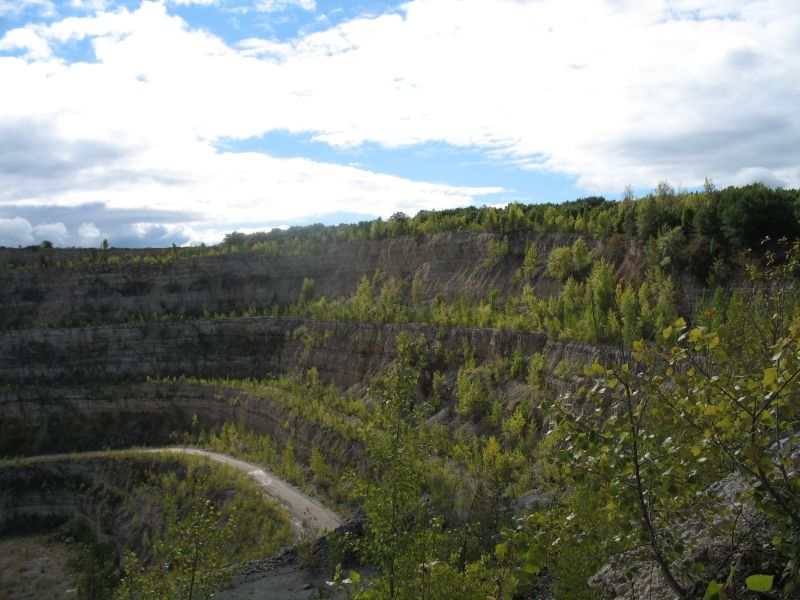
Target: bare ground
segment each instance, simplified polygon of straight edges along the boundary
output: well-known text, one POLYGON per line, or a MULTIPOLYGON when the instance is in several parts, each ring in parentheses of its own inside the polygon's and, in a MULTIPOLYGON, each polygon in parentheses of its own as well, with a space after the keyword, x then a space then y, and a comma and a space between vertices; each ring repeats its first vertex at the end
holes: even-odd
POLYGON ((69 548, 61 543, 51 541, 46 534, 28 534, 23 535, 0 538, 0 600, 41 600, 45 598, 56 600, 76 598, 76 584, 67 564, 71 554, 69 548))

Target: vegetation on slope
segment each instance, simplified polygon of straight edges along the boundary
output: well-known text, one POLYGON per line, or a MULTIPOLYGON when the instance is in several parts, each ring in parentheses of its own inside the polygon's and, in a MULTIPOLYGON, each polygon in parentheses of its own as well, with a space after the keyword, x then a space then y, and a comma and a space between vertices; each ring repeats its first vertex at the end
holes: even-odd
MULTIPOLYGON (((245 475, 193 457, 162 456, 137 452, 112 452, 72 457, 69 465, 66 458, 7 461, 2 465, 4 482, 17 493, 24 494, 52 488, 62 494, 77 494, 84 497, 80 504, 91 515, 108 515, 116 511, 123 511, 127 524, 115 520, 110 541, 99 541, 90 527, 78 526, 82 521, 78 518, 66 526, 71 528, 67 537, 81 543, 74 565, 77 583, 77 598, 91 600, 100 598, 139 599, 206 598, 226 584, 242 565, 251 559, 270 556, 291 539, 290 525, 283 510, 265 499, 262 492, 245 475)), ((111 522, 97 523, 97 531, 111 527, 111 522)))
MULTIPOLYGON (((258 380, 179 379, 187 383, 239 390, 286 406, 292 419, 311 424, 343 442, 336 448, 320 443, 299 455, 291 439, 280 443, 248 430, 246 422, 225 425, 220 431, 184 431, 185 440, 252 457, 340 502, 360 507, 368 517, 367 536, 347 549, 381 570, 368 585, 336 568, 333 582, 361 598, 533 598, 545 588, 560 598, 598 597, 598 584, 619 594, 640 594, 644 579, 673 595, 721 597, 763 587, 770 576, 775 595, 792 596, 797 587, 800 539, 797 470, 800 333, 795 284, 798 265, 798 193, 759 185, 678 195, 664 184, 646 199, 617 202, 589 199, 559 206, 520 206, 430 212, 349 226, 300 228, 254 235, 232 234, 214 252, 260 252, 270 256, 314 254, 332 243, 449 231, 485 231, 493 234, 479 268, 489 272, 504 263, 513 231, 574 233, 570 242, 541 257, 534 243, 526 248, 511 289, 492 291, 483 301, 421 299, 419 278, 366 273, 350 296, 325 299, 307 278, 295 303, 250 308, 233 314, 298 316, 331 321, 424 322, 441 327, 462 326, 545 332, 550 339, 602 343, 619 348, 618 359, 577 374, 546 356, 515 353, 479 364, 469 343, 460 352, 446 351, 432 340, 399 335, 396 365, 356 394, 346 394, 322 382, 316 369, 258 380), (685 309, 675 295, 686 270, 715 287, 685 309), (620 270, 621 250, 630 242, 641 248, 643 273, 620 270), (543 276, 561 282, 556 294, 537 296, 535 284, 543 276), (721 286, 733 273, 739 279, 735 291, 721 286), (599 253, 590 236, 609 236, 599 253), (347 446, 358 448, 358 462, 340 451, 347 446)), ((208 515, 201 504, 185 514, 201 523, 208 515)), ((172 545, 186 557, 179 535, 172 545)))

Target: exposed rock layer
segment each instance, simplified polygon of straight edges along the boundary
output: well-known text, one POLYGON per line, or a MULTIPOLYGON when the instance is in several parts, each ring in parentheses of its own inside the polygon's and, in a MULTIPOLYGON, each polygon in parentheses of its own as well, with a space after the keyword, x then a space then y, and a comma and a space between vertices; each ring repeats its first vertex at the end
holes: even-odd
POLYGON ((160 526, 161 514, 153 498, 143 493, 131 493, 137 485, 142 484, 153 470, 175 470, 185 468, 179 461, 141 458, 130 459, 99 457, 74 460, 55 458, 15 464, 4 464, 0 471, 0 532, 10 528, 25 527, 25 522, 41 527, 42 521, 57 524, 72 520, 92 531, 99 542, 110 542, 120 550, 128 547, 146 555, 150 549, 142 546, 143 534, 146 530, 154 531, 160 526))
MULTIPOLYGON (((490 240, 503 237, 485 233, 444 233, 417 238, 408 237, 329 244, 312 256, 269 257, 257 252, 236 252, 224 255, 183 258, 153 264, 131 263, 135 253, 122 250, 111 251, 54 249, 28 250, 0 249, 0 293, 0 328, 17 328, 69 323, 125 321, 133 316, 172 315, 202 316, 206 312, 224 312, 296 302, 306 277, 314 281, 314 293, 329 299, 352 295, 362 276, 380 269, 386 277, 408 280, 419 274, 421 298, 427 301, 439 295, 450 300, 462 295, 471 300, 484 298, 491 289, 507 290, 512 287, 515 270, 521 265, 527 243, 535 243, 544 258, 555 245, 573 243, 574 235, 536 235, 529 233, 508 234, 509 253, 491 268, 484 267, 490 240), (119 257, 121 262, 101 263, 111 257, 119 257), (75 266, 58 266, 69 262, 80 263, 75 266)), ((559 287, 556 281, 543 277, 536 281, 537 293, 547 295, 559 287)), ((155 257, 169 257, 169 250, 136 252, 155 257)))
POLYGON ((344 441, 332 431, 317 427, 298 418, 279 402, 233 390, 212 386, 151 382, 134 384, 111 384, 94 387, 73 386, 25 387, 7 390, 0 394, 0 456, 28 456, 46 453, 82 451, 100 448, 125 448, 133 446, 159 446, 178 441, 181 432, 218 430, 225 422, 240 423, 255 433, 268 434, 280 448, 291 438, 299 458, 307 460, 312 446, 323 447, 342 460, 355 464, 363 460, 362 448, 344 441))

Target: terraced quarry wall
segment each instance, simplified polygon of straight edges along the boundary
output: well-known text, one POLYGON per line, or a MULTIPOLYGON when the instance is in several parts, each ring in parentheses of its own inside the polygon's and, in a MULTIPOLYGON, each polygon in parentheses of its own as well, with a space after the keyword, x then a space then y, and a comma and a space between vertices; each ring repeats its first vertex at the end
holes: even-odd
MULTIPOLYGON (((360 241, 330 244, 317 254, 309 256, 270 256, 257 252, 244 252, 170 260, 169 251, 151 251, 151 256, 167 257, 167 261, 154 264, 132 263, 132 251, 65 250, 59 249, 23 250, 0 249, 0 294, 3 310, 0 314, 0 328, 21 328, 65 323, 126 321, 131 315, 170 315, 202 316, 205 311, 212 313, 289 303, 298 298, 305 278, 313 279, 315 292, 330 299, 352 294, 363 274, 372 275, 378 268, 389 277, 410 278, 419 274, 423 299, 428 300, 439 295, 448 300, 462 295, 471 300, 481 299, 493 288, 505 290, 511 287, 515 270, 521 265, 527 243, 534 242, 540 249, 540 256, 546 256, 554 246, 572 243, 576 236, 567 234, 541 236, 509 234, 509 250, 506 259, 491 269, 482 268, 491 241, 500 237, 484 233, 444 233, 420 238, 405 237, 374 241, 360 241)), ((537 284, 537 293, 548 294, 559 287, 557 282, 543 277, 537 284)))
POLYGON ((547 342, 546 335, 473 328, 441 328, 416 324, 342 323, 289 318, 260 318, 256 317, 49 329, 31 329, 0 332, 0 382, 46 381, 93 382, 117 379, 187 375, 205 377, 258 378, 315 366, 325 380, 344 388, 366 382, 395 359, 396 336, 403 330, 416 338, 423 334, 430 341, 455 351, 467 343, 475 350, 477 359, 483 360, 496 355, 509 356, 517 347, 525 353, 541 351, 547 342))
MULTIPOLYGON (((490 242, 499 236, 482 233, 444 233, 426 237, 331 244, 317 255, 301 257, 267 257, 255 251, 183 258, 148 264, 133 261, 170 257, 170 251, 83 250, 57 249, 23 250, 0 249, 0 329, 0 454, 11 456, 48 451, 77 450, 170 442, 191 426, 193 417, 207 430, 218 429, 224 421, 243 423, 254 432, 267 433, 280 445, 288 436, 285 407, 253 398, 232 400, 230 391, 162 381, 169 377, 253 379, 303 373, 314 366, 323 382, 361 394, 395 359, 398 333, 424 337, 442 356, 461 357, 468 347, 479 364, 520 351, 525 356, 543 352, 552 389, 559 390, 570 384, 552 373, 558 363, 583 364, 614 350, 570 343, 548 342, 545 334, 462 327, 440 328, 427 325, 317 321, 293 317, 187 318, 193 315, 296 301, 305 278, 313 278, 315 296, 350 296, 363 276, 379 269, 387 276, 408 280, 418 275, 423 300, 465 298, 480 301, 493 289, 511 291, 527 244, 536 243, 540 256, 577 238, 573 235, 509 234, 509 252, 490 270, 484 266, 490 242), (157 318, 168 314, 170 320, 125 321, 133 314, 157 318), (61 327, 52 324, 82 321, 102 324, 61 327)), ((304 459, 311 442, 330 448, 343 445, 327 432, 314 431, 297 419, 291 425, 296 449, 304 459)), ((561 284, 543 274, 534 282, 539 295, 557 291, 561 284)), ((636 261, 637 251, 632 245, 618 267, 636 261)), ((454 364, 438 364, 437 368, 454 381, 454 364)), ((336 453, 353 458, 352 451, 342 447, 336 453)), ((605 252, 602 242, 593 242, 598 252, 605 252)))
MULTIPOLYGON (((0 333, 0 376, 6 385, 0 393, 0 455, 8 456, 175 442, 180 433, 191 429, 194 418, 206 430, 218 430, 224 422, 243 423, 254 432, 269 434, 281 446, 290 434, 302 459, 315 443, 357 462, 360 452, 347 446, 332 433, 318 430, 291 415, 281 403, 229 390, 179 382, 145 381, 146 377, 256 378, 317 368, 321 378, 343 388, 361 388, 396 359, 396 336, 403 330, 455 355, 466 345, 474 349, 479 362, 510 356, 518 348, 525 356, 542 351, 549 361, 549 373, 562 360, 583 364, 615 351, 585 345, 547 342, 545 335, 470 328, 441 329, 422 325, 314 322, 300 319, 250 318, 60 329, 17 330, 0 333)), ((568 384, 551 374, 552 386, 568 384)))

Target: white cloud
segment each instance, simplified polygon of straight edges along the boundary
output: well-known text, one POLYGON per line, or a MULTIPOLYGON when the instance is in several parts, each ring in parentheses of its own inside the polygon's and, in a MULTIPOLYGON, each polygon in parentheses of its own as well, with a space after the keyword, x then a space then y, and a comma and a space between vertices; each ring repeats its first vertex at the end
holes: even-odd
POLYGON ((78 233, 81 237, 85 239, 92 240, 99 238, 101 234, 100 230, 91 222, 85 222, 80 225, 78 229, 78 233))
POLYGON ((182 5, 198 5, 213 6, 219 4, 219 0, 168 0, 169 4, 182 5))
POLYGON ((46 16, 51 15, 55 13, 55 6, 51 0, 0 0, 0 16, 10 15, 11 16, 17 16, 27 9, 32 8, 36 9, 42 14, 46 16))
POLYGON ((30 59, 35 60, 45 60, 50 58, 52 54, 48 41, 40 36, 36 31, 26 28, 17 28, 7 32, 0 41, 0 51, 17 50, 25 50, 25 56, 30 59))
POLYGON ((759 167, 748 167, 738 171, 733 178, 731 184, 740 186, 755 183, 762 183, 771 187, 788 187, 790 181, 797 179, 798 173, 786 173, 776 172, 770 169, 759 167))
MULTIPOLYGON (((197 212, 198 220, 184 226, 198 234, 212 222, 288 222, 315 214, 343 211, 388 215, 396 211, 490 202, 497 185, 476 188, 441 185, 304 159, 280 159, 256 153, 234 153, 218 150, 222 141, 250 138, 278 129, 298 133, 344 148, 370 142, 393 148, 435 141, 482 149, 511 166, 574 175, 586 190, 614 193, 629 183, 646 187, 664 179, 683 186, 701 185, 707 175, 723 186, 751 175, 800 186, 800 127, 796 110, 800 96, 795 80, 800 67, 800 14, 789 0, 688 0, 639 3, 484 0, 413 0, 396 13, 358 19, 286 42, 250 38, 232 47, 207 32, 191 29, 161 2, 144 2, 135 10, 123 9, 7 31, 0 48, 24 48, 27 60, 0 56, 0 80, 14 92, 0 101, 0 124, 48 123, 48 135, 34 139, 48 151, 29 150, 30 169, 20 165, 11 176, 0 167, 0 188, 5 202, 75 206, 84 202, 102 202, 115 209, 146 207, 197 212), (51 55, 59 43, 87 38, 92 42, 98 62, 72 64, 51 55), (37 154, 58 168, 47 178, 35 175, 37 154)), ((288 0, 262 1, 262 8, 288 7, 288 0)), ((293 4, 312 11, 315 3, 305 0, 293 4)))
POLYGON ((33 166, 16 170, 33 174, 21 183, 18 171, 5 189, 18 191, 16 196, 6 196, 6 203, 77 205, 88 202, 102 202, 115 209, 139 208, 144 200, 151 209, 180 210, 200 213, 204 222, 284 222, 341 211, 388 216, 398 210, 410 212, 435 206, 450 207, 479 202, 482 196, 502 191, 496 186, 470 188, 420 182, 349 167, 299 159, 280 159, 256 153, 232 153, 215 150, 214 142, 221 138, 257 135, 281 123, 281 113, 290 110, 293 94, 277 88, 286 77, 275 64, 242 56, 205 32, 188 31, 182 20, 169 16, 161 3, 144 3, 139 10, 108 13, 89 18, 70 18, 32 31, 46 39, 62 41, 92 36, 99 63, 80 64, 0 58, 0 77, 22 92, 6 99, 0 107, 0 123, 40 119, 48 123, 46 132, 32 141, 47 146, 47 153, 28 148, 26 154, 33 166), (35 173, 39 156, 47 156, 62 176, 43 178, 35 173), (51 150, 57 142, 60 149, 56 157, 51 150))
MULTIPOLYGON (((393 147, 437 139, 453 144, 497 149, 498 156, 518 158, 530 167, 577 175, 582 186, 594 190, 622 189, 627 182, 645 186, 666 178, 696 186, 707 175, 730 181, 740 169, 762 161, 766 150, 772 170, 798 164, 800 133, 794 105, 800 100, 792 75, 800 66, 796 32, 800 26, 800 14, 787 2, 670 3, 639 3, 619 12, 612 3, 494 2, 440 0, 409 2, 406 14, 354 21, 280 47, 266 45, 267 53, 282 58, 281 71, 292 75, 296 106, 283 121, 289 129, 317 132, 317 139, 347 148, 369 140, 393 147)), ((251 40, 246 51, 251 53, 258 43, 251 40)))
POLYGON ((0 218, 0 245, 10 246, 23 245, 29 245, 34 242, 33 235, 33 228, 28 220, 18 217, 13 218, 0 218))
POLYGON ((60 222, 55 223, 47 223, 37 224, 33 229, 33 235, 37 241, 42 241, 47 240, 56 245, 62 245, 67 241, 69 234, 66 226, 60 222))
POLYGON ((75 10, 90 11, 98 11, 103 10, 109 7, 111 0, 70 0, 69 6, 75 10))
POLYGON ((288 9, 297 7, 309 11, 314 11, 316 8, 316 4, 315 0, 258 0, 255 4, 256 10, 260 12, 274 12, 283 11, 288 9))

